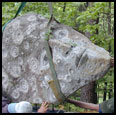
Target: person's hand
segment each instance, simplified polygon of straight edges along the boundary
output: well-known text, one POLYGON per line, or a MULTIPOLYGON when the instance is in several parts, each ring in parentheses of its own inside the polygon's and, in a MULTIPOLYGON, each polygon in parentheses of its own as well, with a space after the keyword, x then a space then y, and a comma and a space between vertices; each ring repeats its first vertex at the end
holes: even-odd
POLYGON ((114 58, 111 58, 111 62, 110 66, 113 67, 114 67, 114 58))
POLYGON ((38 112, 41 113, 46 113, 48 109, 49 103, 45 102, 43 102, 40 108, 39 110, 38 108, 38 112))

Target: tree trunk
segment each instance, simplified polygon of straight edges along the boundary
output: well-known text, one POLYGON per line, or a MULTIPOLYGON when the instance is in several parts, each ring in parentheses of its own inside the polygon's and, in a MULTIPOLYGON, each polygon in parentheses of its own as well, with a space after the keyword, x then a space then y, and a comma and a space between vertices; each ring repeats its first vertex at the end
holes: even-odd
MULTIPOLYGON (((111 29, 112 31, 111 26, 111 2, 109 2, 109 11, 107 16, 108 22, 108 34, 110 37, 111 33, 111 29)), ((110 82, 110 88, 108 93, 108 97, 110 100, 112 92, 112 91, 111 87, 112 89, 112 82, 110 82)), ((109 47, 108 51, 111 52, 111 41, 109 41, 109 47)))
POLYGON ((109 2, 109 11, 107 16, 108 22, 108 33, 110 36, 111 32, 111 2, 109 2))
MULTIPOLYGON (((95 83, 97 82, 93 82, 87 85, 81 89, 81 101, 92 103, 95 103, 96 105, 97 101, 97 92, 95 92, 97 84, 95 83)), ((96 21, 96 24, 100 23, 99 22, 99 18, 95 19, 97 20, 89 20, 89 22, 87 23, 91 24, 96 21)), ((89 39, 91 36, 92 35, 88 32, 86 32, 85 34, 89 39)), ((88 6, 92 6, 93 2, 88 2, 87 4, 88 6)), ((94 34, 98 34, 98 29, 96 29, 96 33, 94 34)))
POLYGON ((108 94, 108 99, 110 99, 111 98, 113 93, 112 86, 112 82, 110 82, 110 88, 108 94))
MULTIPOLYGON (((99 94, 99 90, 97 92, 97 101, 99 104, 99 96, 100 98, 99 94)), ((97 89, 99 89, 99 85, 98 83, 97 85, 97 89)))
POLYGON ((106 101, 107 93, 107 82, 105 82, 104 85, 104 90, 103 101, 106 101))
MULTIPOLYGON (((109 11, 107 16, 108 22, 108 34, 110 38, 111 35, 111 2, 109 2, 109 11)), ((111 52, 111 41, 109 41, 109 52, 111 52)))
POLYGON ((66 2, 64 3, 63 12, 65 12, 66 8, 66 2))
POLYGON ((94 82, 92 82, 82 88, 81 91, 81 99, 80 100, 85 102, 92 103, 97 103, 97 96, 95 91, 96 85, 96 83, 94 82))

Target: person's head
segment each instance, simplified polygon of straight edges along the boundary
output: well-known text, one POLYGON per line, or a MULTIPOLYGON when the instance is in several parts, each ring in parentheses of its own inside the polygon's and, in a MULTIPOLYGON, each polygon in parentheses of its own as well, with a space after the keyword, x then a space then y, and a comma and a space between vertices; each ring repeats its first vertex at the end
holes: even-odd
POLYGON ((29 102, 23 101, 22 101, 18 103, 12 103, 8 105, 8 112, 11 113, 32 113, 32 106, 29 102))

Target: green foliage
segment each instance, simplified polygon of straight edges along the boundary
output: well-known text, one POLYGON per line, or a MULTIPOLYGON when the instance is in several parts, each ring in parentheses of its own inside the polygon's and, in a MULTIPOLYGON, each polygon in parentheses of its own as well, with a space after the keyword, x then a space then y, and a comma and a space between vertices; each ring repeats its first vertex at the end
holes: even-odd
MULTIPOLYGON (((89 32, 91 35, 90 40, 97 45, 102 47, 108 51, 110 51, 110 54, 113 58, 114 54, 114 28, 113 30, 114 26, 114 4, 112 1, 111 5, 111 9, 109 9, 109 3, 107 2, 95 2, 93 5, 93 6, 87 8, 87 10, 83 12, 80 12, 80 17, 79 15, 76 19, 76 21, 80 23, 80 25, 78 29, 83 32, 89 32), (108 27, 108 23, 110 23, 111 28, 111 32, 109 32, 108 27), (108 21, 108 15, 111 15, 111 23, 109 22, 108 21), (99 19, 99 23, 95 24, 97 23, 93 20, 97 20, 98 17, 99 19), (89 23, 90 20, 94 21, 92 22, 94 23, 89 23), (98 33, 96 33, 96 30, 98 30, 98 33)), ((102 97, 103 99, 104 86, 105 88, 104 83, 106 82, 108 83, 107 90, 107 94, 111 88, 110 86, 111 84, 109 83, 112 83, 112 89, 114 89, 114 69, 110 69, 110 71, 101 79, 97 81, 97 85, 98 83, 99 87, 97 87, 96 91, 100 93, 102 93, 102 97)))
MULTIPOLYGON (((53 5, 53 10, 54 16, 59 22, 72 27, 81 32, 84 34, 84 33, 89 32, 91 35, 90 40, 97 45, 102 47, 109 51, 111 56, 114 56, 114 2, 111 2, 111 8, 109 8, 109 2, 92 2, 94 3, 90 6, 86 7, 86 2, 54 2, 53 5), (111 24, 108 20, 108 16, 110 16, 111 20, 111 24), (111 30, 108 29, 110 24, 111 27, 110 28, 111 30), (99 20, 97 24, 96 20, 99 19, 99 20)), ((20 14, 21 15, 25 14, 29 12, 34 12, 42 15, 46 17, 46 18, 50 18, 50 15, 47 3, 43 2, 27 2, 26 6, 25 6, 20 14)), ((17 11, 19 6, 20 6, 20 2, 2 2, 2 25, 4 24, 14 17, 17 11)), ((112 81, 112 89, 114 89, 114 68, 112 68, 103 78, 97 81, 97 84, 100 86, 95 90, 101 94, 99 95, 103 97, 104 87, 104 82, 108 82, 107 91, 108 93, 110 88, 111 90, 110 84, 112 81)), ((76 111, 81 112, 84 110, 71 104, 67 104, 67 102, 64 106, 64 110, 69 111, 76 111)), ((78 91, 74 94, 79 94, 79 96, 77 98, 76 95, 71 96, 72 99, 80 100, 80 98, 78 98, 80 95, 80 91, 78 91)), ((71 42, 70 44, 74 46, 77 44, 71 42)), ((47 36, 51 33, 49 32, 48 31, 47 36)), ((103 98, 100 98, 100 103, 102 99, 103 98)))

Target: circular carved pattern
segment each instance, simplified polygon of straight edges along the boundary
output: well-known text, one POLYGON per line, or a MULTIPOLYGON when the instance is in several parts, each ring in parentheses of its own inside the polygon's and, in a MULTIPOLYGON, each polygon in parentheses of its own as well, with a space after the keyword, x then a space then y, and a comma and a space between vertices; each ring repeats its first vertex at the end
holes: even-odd
POLYGON ((10 70, 9 70, 11 75, 12 75, 13 78, 17 78, 21 76, 22 70, 21 72, 21 67, 17 65, 13 64, 15 65, 11 65, 10 70))
POLYGON ((20 86, 19 90, 24 93, 28 93, 29 89, 29 87, 28 82, 24 79, 22 79, 19 84, 20 84, 20 86))
POLYGON ((12 93, 11 92, 11 96, 14 98, 12 99, 18 99, 20 95, 19 91, 17 90, 19 89, 14 89, 12 93))
POLYGON ((24 48, 25 50, 29 50, 30 46, 29 42, 25 41, 24 44, 24 48))
POLYGON ((38 70, 39 63, 37 59, 33 57, 32 58, 28 60, 30 70, 33 72, 37 72, 38 70))
POLYGON ((21 24, 20 20, 15 20, 12 24, 13 29, 15 29, 15 30, 20 28, 20 22, 21 24))
POLYGON ((19 29, 14 32, 12 37, 13 41, 16 45, 20 45, 22 42, 24 38, 23 33, 23 32, 19 29))
POLYGON ((36 21, 36 19, 37 19, 35 15, 32 15, 28 17, 27 20, 30 21, 36 21))
POLYGON ((19 54, 19 48, 16 46, 12 46, 10 51, 10 55, 14 58, 16 58, 19 54))
POLYGON ((68 36, 68 31, 64 29, 60 30, 57 30, 55 33, 55 35, 57 38, 62 40, 63 38, 67 38, 68 36))

